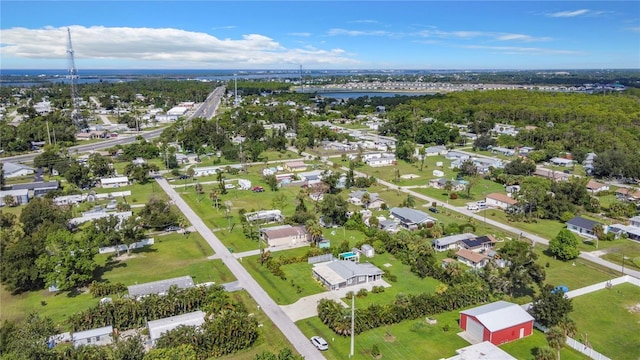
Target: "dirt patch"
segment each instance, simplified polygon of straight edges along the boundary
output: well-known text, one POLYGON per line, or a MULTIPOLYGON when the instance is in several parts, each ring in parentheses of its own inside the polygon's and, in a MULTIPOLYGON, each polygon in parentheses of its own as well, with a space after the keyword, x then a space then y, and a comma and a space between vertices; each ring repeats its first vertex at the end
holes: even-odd
POLYGON ((124 253, 119 256, 112 258, 115 260, 120 261, 124 261, 128 259, 136 258, 141 256, 137 254, 128 254, 124 253))
POLYGON ((391 343, 395 342, 396 338, 395 336, 391 335, 384 335, 384 341, 387 342, 391 343))
POLYGON ((637 304, 629 306, 626 307, 629 312, 634 313, 640 313, 640 303, 637 303, 637 304))
POLYGON ((411 179, 418 178, 421 176, 414 174, 407 174, 399 176, 403 179, 411 179))

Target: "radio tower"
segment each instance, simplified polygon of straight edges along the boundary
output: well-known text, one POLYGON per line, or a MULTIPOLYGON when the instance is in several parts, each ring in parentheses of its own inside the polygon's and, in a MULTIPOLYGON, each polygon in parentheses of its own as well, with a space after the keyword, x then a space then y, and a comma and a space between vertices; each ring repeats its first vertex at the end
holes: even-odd
POLYGON ((69 27, 67 28, 68 34, 67 54, 68 60, 68 67, 69 77, 71 81, 71 96, 72 106, 71 117, 73 121, 74 125, 78 125, 80 118, 78 111, 78 106, 77 101, 78 97, 77 84, 78 75, 76 65, 75 67, 74 52, 72 45, 71 36, 69 27))

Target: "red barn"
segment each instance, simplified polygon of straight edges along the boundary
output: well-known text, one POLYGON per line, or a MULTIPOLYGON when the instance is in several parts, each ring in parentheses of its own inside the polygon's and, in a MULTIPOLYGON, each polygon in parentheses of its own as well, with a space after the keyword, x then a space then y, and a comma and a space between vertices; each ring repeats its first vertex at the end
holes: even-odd
POLYGON ((462 311, 460 317, 460 326, 466 333, 469 338, 478 342, 488 341, 496 345, 498 345, 522 338, 532 334, 534 318, 519 305, 503 301, 498 301, 493 303, 462 311))

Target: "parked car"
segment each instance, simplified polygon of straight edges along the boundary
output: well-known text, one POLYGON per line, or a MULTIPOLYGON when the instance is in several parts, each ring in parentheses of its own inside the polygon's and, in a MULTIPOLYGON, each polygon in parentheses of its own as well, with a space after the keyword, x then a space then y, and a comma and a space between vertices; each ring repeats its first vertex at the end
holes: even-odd
POLYGON ((165 227, 165 231, 169 232, 176 231, 180 230, 181 228, 177 226, 170 226, 166 228, 165 227))
POLYGON ((318 336, 315 336, 311 337, 311 342, 318 350, 325 351, 323 350, 328 350, 328 344, 322 337, 318 336))
POLYGON ((438 209, 435 207, 430 207, 429 210, 430 211, 434 213, 439 213, 438 209))
POLYGON ((254 187, 253 187, 252 191, 255 192, 264 192, 264 188, 261 186, 256 186, 254 187))

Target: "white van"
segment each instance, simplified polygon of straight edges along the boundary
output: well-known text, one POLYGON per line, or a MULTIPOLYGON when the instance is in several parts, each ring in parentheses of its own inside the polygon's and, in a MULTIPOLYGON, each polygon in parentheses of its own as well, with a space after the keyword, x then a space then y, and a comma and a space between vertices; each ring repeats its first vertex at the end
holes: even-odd
POLYGON ((471 204, 467 204, 467 210, 475 211, 479 210, 479 206, 478 205, 474 203, 469 203, 471 204))

